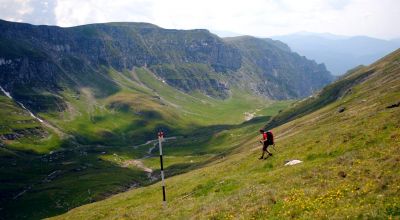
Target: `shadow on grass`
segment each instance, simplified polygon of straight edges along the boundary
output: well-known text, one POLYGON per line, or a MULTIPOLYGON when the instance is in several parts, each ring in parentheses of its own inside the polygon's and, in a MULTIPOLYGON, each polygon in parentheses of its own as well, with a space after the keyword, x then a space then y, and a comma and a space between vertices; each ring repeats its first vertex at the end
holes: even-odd
MULTIPOLYGON (((7 156, 7 160, 1 156, 0 181, 3 185, 0 189, 1 200, 0 207, 1 218, 8 219, 40 219, 61 214, 75 207, 103 199, 111 195, 133 188, 145 186, 156 183, 149 180, 144 171, 140 170, 122 167, 116 163, 100 159, 102 154, 113 155, 126 155, 133 158, 142 157, 144 152, 137 152, 131 147, 106 146, 95 143, 84 145, 72 138, 64 141, 62 145, 63 149, 50 154, 40 155, 29 152, 16 152, 18 157, 7 156)), ((184 149, 184 155, 189 155, 207 153, 207 147, 213 140, 214 135, 220 132, 249 127, 265 123, 269 117, 259 117, 237 125, 216 125, 204 127, 191 127, 187 129, 172 130, 171 126, 165 125, 160 126, 170 134, 185 137, 186 142, 168 149, 172 151, 184 149), (195 147, 191 143, 194 139, 198 140, 195 147), (200 148, 200 151, 191 151, 196 148, 200 148)), ((166 168, 166 175, 170 177, 198 169, 227 156, 242 143, 247 142, 248 138, 219 151, 208 158, 198 162, 192 163, 186 162, 174 164, 166 168)), ((154 138, 154 131, 147 131, 139 135, 143 141, 154 138)), ((153 172, 158 173, 159 169, 153 172)))

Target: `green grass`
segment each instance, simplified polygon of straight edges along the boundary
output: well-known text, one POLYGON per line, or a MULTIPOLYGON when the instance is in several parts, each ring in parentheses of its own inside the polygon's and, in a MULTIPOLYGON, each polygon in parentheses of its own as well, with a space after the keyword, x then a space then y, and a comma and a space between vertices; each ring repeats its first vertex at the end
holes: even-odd
POLYGON ((400 217, 400 171, 399 167, 400 155, 398 150, 400 146, 400 108, 386 108, 400 100, 399 50, 384 59, 370 66, 374 73, 368 73, 368 69, 361 69, 352 74, 369 74, 369 79, 353 86, 351 92, 346 93, 342 98, 312 112, 273 129, 276 139, 278 152, 273 151, 274 156, 264 161, 256 160, 260 154, 256 132, 248 132, 255 129, 257 124, 230 129, 228 134, 237 132, 242 136, 226 138, 223 133, 213 137, 206 147, 230 145, 229 151, 198 169, 184 174, 171 177, 166 179, 168 204, 164 209, 161 200, 161 187, 160 183, 122 193, 105 200, 74 209, 54 219, 188 219, 326 219, 396 219, 400 217), (293 166, 284 166, 285 161, 290 159, 301 159, 303 163, 293 166), (347 109, 339 114, 337 110, 340 105, 347 109))
POLYGON ((27 112, 25 112, 18 106, 7 97, 1 93, 0 96, 0 116, 2 119, 0 122, 0 134, 5 134, 14 130, 16 130, 31 129, 40 127, 40 123, 32 118, 27 112))
MULTIPOLYGON (((200 93, 188 94, 181 92, 174 88, 164 84, 146 69, 140 68, 135 71, 140 81, 170 103, 172 103, 177 107, 181 117, 188 120, 193 121, 200 125, 219 124, 228 124, 239 123, 243 121, 245 112, 255 111, 257 109, 267 109, 273 102, 255 97, 248 92, 233 88, 231 97, 224 100, 212 98, 204 95, 200 93)), ((269 107, 269 111, 273 111, 269 107)))
MULTIPOLYGON (((144 184, 148 181, 143 171, 136 168, 123 168, 104 160, 99 161, 98 158, 99 153, 90 152, 87 157, 77 153, 64 154, 65 158, 60 159, 56 162, 50 163, 41 163, 35 159, 32 163, 39 165, 45 165, 46 169, 35 170, 31 168, 26 170, 32 172, 32 176, 36 177, 36 181, 30 180, 32 189, 17 199, 9 201, 5 207, 8 211, 3 216, 10 218, 24 218, 37 219, 56 214, 80 205, 104 198, 116 192, 123 191, 130 187, 129 185, 135 183, 144 184), (54 179, 48 182, 43 182, 47 175, 57 170, 61 171, 54 179), (62 163, 56 163, 63 159, 67 160, 62 163)), ((18 167, 24 167, 22 164, 18 167)))
POLYGON ((46 138, 42 138, 38 139, 38 137, 29 137, 19 138, 19 139, 15 141, 11 141, 7 144, 7 148, 20 151, 33 152, 31 153, 44 154, 50 152, 50 151, 58 149, 62 142, 62 141, 58 135, 54 133, 50 133, 46 138))
POLYGON ((46 153, 59 147, 61 142, 57 134, 56 134, 42 126, 40 122, 30 116, 28 112, 23 109, 7 97, 2 94, 0 96, 0 135, 6 136, 15 134, 16 138, 2 140, 1 143, 11 150, 15 150, 36 153, 46 153))
MULTIPOLYGON (((42 162, 40 158, 34 159, 28 164, 23 165, 24 157, 17 160, 16 168, 25 169, 35 178, 28 180, 33 188, 16 200, 8 202, 5 208, 8 212, 5 216, 16 218, 22 218, 26 216, 35 219, 58 214, 80 205, 103 199, 108 196, 128 189, 130 184, 137 183, 142 186, 154 183, 147 179, 145 172, 135 167, 124 168, 122 165, 125 161, 143 158, 151 145, 143 146, 136 149, 128 146, 97 146, 83 146, 75 149, 57 153, 52 162, 42 162), (62 171, 55 179, 47 183, 42 183, 41 180, 56 170, 62 171), (75 171, 81 168, 86 167, 83 171, 75 171), (35 169, 42 166, 46 169, 35 169)), ((190 134, 186 137, 180 137, 176 140, 167 141, 164 145, 166 175, 172 176, 203 167, 219 159, 240 145, 248 137, 240 135, 250 131, 254 134, 263 124, 265 120, 254 120, 256 121, 237 125, 206 127, 197 133, 190 134)), ((145 165, 159 173, 159 159, 155 150, 152 157, 141 159, 145 165)), ((17 190, 14 184, 19 183, 18 187, 24 186, 19 181, 28 177, 22 176, 18 178, 10 171, 10 181, 8 190, 12 192, 17 190)))
POLYGON ((151 145, 141 146, 136 149, 131 146, 142 144, 154 138, 157 128, 164 128, 167 132, 167 137, 177 136, 177 140, 171 140, 165 143, 165 165, 168 170, 165 174, 172 176, 188 172, 203 167, 220 159, 239 146, 245 139, 242 133, 257 131, 266 121, 266 117, 260 117, 244 123, 246 112, 254 112, 254 116, 265 116, 269 117, 288 106, 291 102, 274 102, 255 97, 244 91, 234 89, 231 98, 223 100, 212 98, 200 93, 187 94, 165 84, 159 80, 148 69, 137 69, 132 72, 118 72, 110 68, 100 81, 112 79, 119 88, 103 96, 89 84, 77 90, 67 88, 59 95, 63 97, 66 107, 64 111, 39 112, 38 115, 63 132, 61 136, 51 129, 40 124, 6 97, 1 96, 0 104, 9 106, 0 110, 7 120, 0 120, 7 132, 21 129, 40 128, 47 132, 45 137, 29 136, 5 143, 4 148, 0 148, 0 177, 2 181, 0 192, 3 196, 0 201, 1 215, 5 218, 22 218, 39 219, 63 213, 75 207, 95 201, 101 200, 111 195, 125 191, 134 183, 141 187, 155 183, 148 179, 144 171, 134 166, 125 167, 124 163, 137 159, 157 173, 160 169, 156 150, 148 157, 147 152, 151 145), (45 181, 48 175, 57 171, 57 175, 50 181, 45 181), (13 198, 26 189, 26 192, 14 200, 13 198), (25 120, 30 123, 14 123, 25 120))
POLYGON ((152 73, 145 69, 137 69, 133 72, 120 73, 110 69, 110 76, 120 84, 120 91, 106 98, 95 98, 94 92, 89 88, 83 88, 79 94, 66 90, 63 95, 69 104, 69 109, 61 113, 42 113, 41 116, 47 119, 75 137, 81 144, 94 144, 119 145, 138 144, 151 137, 156 129, 163 128, 171 132, 171 135, 180 135, 191 132, 198 127, 220 124, 236 124, 244 121, 246 111, 256 116, 276 114, 278 110, 284 108, 291 102, 276 102, 268 101, 252 96, 246 92, 234 89, 231 97, 225 100, 212 98, 199 93, 193 94, 187 94, 165 84, 156 78, 152 73))

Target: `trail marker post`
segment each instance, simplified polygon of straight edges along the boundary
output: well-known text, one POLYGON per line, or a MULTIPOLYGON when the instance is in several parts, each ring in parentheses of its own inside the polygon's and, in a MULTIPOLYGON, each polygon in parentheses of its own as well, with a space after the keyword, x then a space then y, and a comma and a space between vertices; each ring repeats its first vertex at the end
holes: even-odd
POLYGON ((163 161, 162 143, 162 142, 164 139, 164 133, 163 131, 159 131, 158 134, 159 147, 160 157, 161 172, 162 184, 163 202, 164 207, 166 204, 166 198, 165 183, 164 178, 163 161))

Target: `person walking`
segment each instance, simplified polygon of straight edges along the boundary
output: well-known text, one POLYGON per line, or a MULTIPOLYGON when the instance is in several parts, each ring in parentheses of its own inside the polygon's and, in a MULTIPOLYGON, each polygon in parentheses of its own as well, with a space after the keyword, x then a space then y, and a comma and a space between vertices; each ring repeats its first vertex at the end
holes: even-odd
POLYGON ((267 152, 269 156, 272 156, 272 154, 269 150, 268 152, 268 147, 274 144, 273 136, 272 131, 267 131, 267 132, 263 129, 261 129, 259 130, 262 135, 262 139, 260 141, 261 144, 263 144, 262 153, 261 157, 258 159, 266 159, 267 157, 264 158, 265 153, 267 152))

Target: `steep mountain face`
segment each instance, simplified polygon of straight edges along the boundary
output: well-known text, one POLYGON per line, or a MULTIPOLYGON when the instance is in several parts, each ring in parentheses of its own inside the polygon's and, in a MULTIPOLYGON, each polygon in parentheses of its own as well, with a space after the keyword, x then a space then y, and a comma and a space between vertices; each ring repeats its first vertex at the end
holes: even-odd
POLYGON ((186 91, 198 89, 211 94, 214 92, 223 96, 224 92, 223 87, 213 76, 216 72, 223 72, 239 69, 241 57, 236 49, 225 44, 217 37, 204 30, 180 31, 162 29, 150 24, 134 23, 121 23, 90 25, 71 28, 64 28, 13 23, 2 21, 0 25, 1 58, 0 81, 3 87, 14 93, 17 98, 27 92, 18 93, 18 87, 31 88, 42 88, 46 90, 56 91, 64 87, 81 87, 88 86, 93 88, 98 96, 106 96, 114 93, 119 88, 116 84, 109 80, 102 67, 113 68, 119 71, 130 70, 134 67, 147 66, 155 71, 169 83, 186 91), (175 72, 184 68, 188 64, 195 64, 204 68, 195 68, 182 74, 175 72), (175 68, 170 68, 171 64, 175 68))
POLYGON ((66 107, 58 93, 66 88, 78 90, 78 88, 89 87, 94 90, 96 97, 105 97, 117 92, 120 88, 108 75, 107 70, 111 68, 120 72, 132 70, 137 67, 145 67, 152 71, 163 81, 185 92, 200 91, 210 96, 224 98, 228 97, 232 86, 243 86, 272 99, 294 98, 306 96, 331 80, 330 76, 324 67, 290 52, 288 48, 270 40, 261 40, 256 38, 223 40, 206 30, 170 30, 144 23, 115 23, 87 25, 69 28, 63 28, 52 26, 40 26, 0 21, 0 84, 15 97, 25 103, 30 108, 36 111, 58 110, 62 112, 66 107))
POLYGON ((262 94, 279 99, 286 99, 294 97, 303 97, 311 94, 330 82, 333 79, 323 64, 318 64, 292 52, 289 47, 281 42, 268 39, 260 39, 247 36, 242 37, 226 38, 227 42, 237 47, 243 55, 243 59, 241 71, 243 78, 249 75, 248 73, 252 73, 258 80, 252 83, 253 90, 262 94))
POLYGON ((400 46, 400 42, 395 40, 390 41, 363 36, 348 37, 329 34, 306 33, 300 33, 289 35, 271 37, 274 39, 279 40, 289 45, 291 49, 305 56, 310 59, 314 59, 318 62, 323 62, 331 73, 335 75, 340 75, 346 73, 346 71, 359 65, 368 65, 383 56, 399 48, 400 46))

